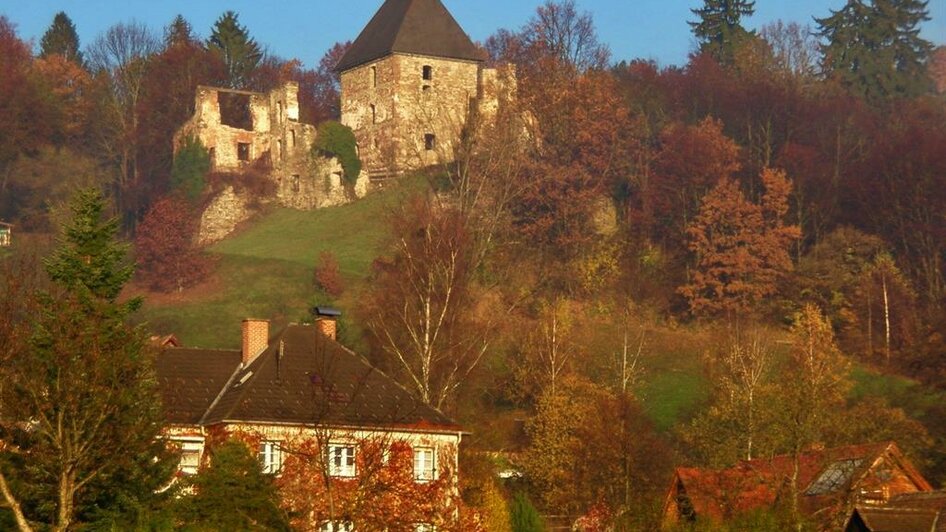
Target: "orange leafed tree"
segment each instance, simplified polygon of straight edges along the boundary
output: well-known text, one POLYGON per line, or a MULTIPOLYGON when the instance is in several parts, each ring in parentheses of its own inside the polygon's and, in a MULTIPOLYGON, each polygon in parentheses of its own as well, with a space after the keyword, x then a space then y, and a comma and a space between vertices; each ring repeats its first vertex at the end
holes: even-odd
POLYGON ((726 314, 730 316, 744 314, 762 299, 775 293, 779 277, 793 268, 788 249, 792 242, 800 237, 799 227, 785 225, 784 219, 788 211, 788 197, 792 185, 781 170, 764 169, 761 176, 765 191, 759 204, 753 203, 746 198, 736 181, 725 177, 704 197, 698 215, 687 227, 688 247, 696 258, 696 266, 689 282, 679 290, 689 301, 691 312, 698 315, 726 314))

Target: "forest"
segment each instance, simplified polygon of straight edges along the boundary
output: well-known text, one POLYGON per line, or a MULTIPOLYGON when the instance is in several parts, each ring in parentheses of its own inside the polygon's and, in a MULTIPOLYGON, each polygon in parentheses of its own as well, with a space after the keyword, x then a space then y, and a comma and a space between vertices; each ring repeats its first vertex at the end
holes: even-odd
MULTIPOLYGON (((478 43, 488 66, 514 65, 518 91, 484 135, 465 134, 453 161, 406 176, 362 202, 379 239, 342 248, 310 242, 301 283, 306 304, 336 306, 344 312, 339 339, 468 431, 459 458, 462 530, 544 530, 541 520, 567 516, 588 530, 659 530, 674 467, 723 468, 747 459, 802 454, 809 449, 894 441, 934 488, 946 489, 946 49, 919 36, 930 10, 923 0, 848 0, 840 9, 811 14, 812 25, 778 21, 751 31, 740 23, 755 11, 750 0, 705 0, 688 21, 697 46, 682 67, 613 56, 578 1, 548 0, 529 18, 478 43)), ((174 133, 192 114, 198 85, 267 92, 290 80, 299 83, 300 121, 341 134, 332 150, 359 164, 339 121, 338 61, 352 43, 336 43, 314 68, 269 54, 229 10, 202 37, 181 14, 160 31, 136 22, 115 24, 91 43, 81 43, 69 15, 59 12, 38 44, 20 38, 15 23, 0 14, 0 221, 13 225, 13 245, 0 250, 0 527, 23 530, 176 529, 290 529, 292 505, 240 446, 221 445, 222 467, 195 476, 196 497, 173 497, 162 490, 178 459, 160 444, 161 412, 155 394, 148 336, 177 333, 166 315, 178 313, 196 329, 218 326, 183 308, 228 284, 227 242, 205 249, 194 241, 200 212, 225 183, 256 191, 268 186, 257 168, 240 175, 214 172, 200 143, 174 151, 174 133), (96 427, 78 436, 63 434, 63 421, 96 427), (242 490, 233 486, 229 468, 244 469, 242 490)), ((815 529, 795 503, 733 520, 731 530, 815 529)), ((288 324, 309 312, 303 304, 274 317, 288 324)), ((263 208, 254 225, 286 215, 263 208)), ((339 222, 332 231, 359 231, 339 222)))

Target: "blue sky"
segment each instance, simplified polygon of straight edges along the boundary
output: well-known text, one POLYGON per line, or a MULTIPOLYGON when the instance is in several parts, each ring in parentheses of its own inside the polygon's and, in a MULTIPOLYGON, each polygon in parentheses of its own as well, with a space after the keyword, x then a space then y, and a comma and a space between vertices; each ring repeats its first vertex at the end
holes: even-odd
MULTIPOLYGON (((333 43, 354 38, 381 4, 381 0, 232 0, 225 2, 202 0, 126 0, 119 2, 107 0, 0 0, 0 13, 17 25, 20 36, 37 43, 57 12, 63 10, 74 20, 84 47, 111 24, 135 19, 159 31, 178 13, 183 14, 201 36, 206 37, 215 19, 226 9, 234 9, 255 38, 272 52, 284 58, 298 58, 308 66, 314 66, 322 55, 333 43)), ((601 40, 610 45, 615 60, 639 58, 653 59, 662 65, 683 64, 694 45, 687 21, 694 19, 689 10, 702 4, 702 0, 577 0, 579 7, 592 13, 601 40)), ((499 28, 518 29, 544 0, 443 0, 446 5, 474 40, 483 40, 499 28)), ((746 27, 755 28, 776 20, 809 24, 814 16, 822 17, 844 5, 845 0, 756 0, 756 14, 745 22, 746 27)), ((922 35, 936 44, 946 44, 946 0, 931 0, 929 6, 932 20, 924 25, 922 35)))

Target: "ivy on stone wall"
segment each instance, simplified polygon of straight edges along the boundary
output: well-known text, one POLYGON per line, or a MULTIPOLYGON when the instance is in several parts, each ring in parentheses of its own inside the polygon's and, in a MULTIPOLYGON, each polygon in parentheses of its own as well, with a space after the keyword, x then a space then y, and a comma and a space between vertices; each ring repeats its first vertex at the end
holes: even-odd
POLYGON ((314 152, 318 155, 337 158, 341 163, 344 173, 345 180, 352 184, 356 181, 361 172, 362 164, 358 155, 355 137, 352 129, 335 121, 326 121, 319 126, 316 140, 313 147, 314 152))

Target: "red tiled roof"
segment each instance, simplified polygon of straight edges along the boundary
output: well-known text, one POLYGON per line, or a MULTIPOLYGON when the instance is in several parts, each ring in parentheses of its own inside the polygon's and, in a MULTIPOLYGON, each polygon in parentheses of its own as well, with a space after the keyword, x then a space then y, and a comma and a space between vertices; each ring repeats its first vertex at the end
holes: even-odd
MULTIPOLYGON (((795 462, 790 454, 770 458, 742 461, 728 469, 677 468, 667 505, 675 504, 680 491, 684 492, 698 519, 722 520, 752 509, 770 507, 781 497, 788 493, 795 462)), ((837 493, 847 493, 885 453, 892 453, 901 468, 919 490, 930 490, 930 486, 902 456, 893 442, 855 445, 823 450, 806 452, 800 456, 797 486, 801 496, 802 510, 809 514, 828 508, 837 503, 837 493), (849 465, 838 477, 837 488, 821 493, 809 491, 816 480, 823 485, 822 475, 826 475, 832 465, 839 463, 849 465)))

